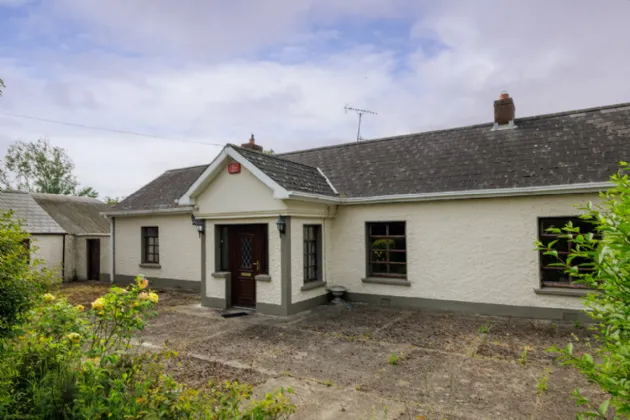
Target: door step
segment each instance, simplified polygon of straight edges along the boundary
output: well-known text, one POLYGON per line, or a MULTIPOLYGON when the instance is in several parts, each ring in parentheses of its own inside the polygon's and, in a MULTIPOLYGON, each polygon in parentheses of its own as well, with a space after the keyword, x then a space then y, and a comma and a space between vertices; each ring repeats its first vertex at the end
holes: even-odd
POLYGON ((231 309, 233 310, 227 310, 220 314, 224 318, 230 318, 246 316, 251 314, 254 312, 251 310, 231 309))

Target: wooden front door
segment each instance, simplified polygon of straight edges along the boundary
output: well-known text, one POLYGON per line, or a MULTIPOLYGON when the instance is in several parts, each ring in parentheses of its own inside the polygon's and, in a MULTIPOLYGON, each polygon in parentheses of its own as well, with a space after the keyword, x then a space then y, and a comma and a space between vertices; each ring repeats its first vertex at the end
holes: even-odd
POLYGON ((252 308, 256 306, 256 275, 266 273, 267 265, 267 252, 266 248, 267 238, 267 225, 240 225, 238 226, 230 226, 229 242, 231 245, 231 288, 232 306, 248 307, 252 308))
POLYGON ((87 280, 99 280, 100 276, 100 239, 86 239, 87 253, 87 280))

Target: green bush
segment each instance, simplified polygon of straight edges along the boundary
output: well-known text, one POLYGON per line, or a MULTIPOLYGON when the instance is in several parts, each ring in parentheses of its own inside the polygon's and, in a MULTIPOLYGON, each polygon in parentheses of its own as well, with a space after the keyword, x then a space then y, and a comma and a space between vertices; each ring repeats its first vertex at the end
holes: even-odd
POLYGON ((143 328, 147 318, 153 314, 159 296, 147 289, 148 281, 139 277, 134 284, 125 289, 113 287, 108 294, 95 300, 87 312, 83 307, 70 305, 66 300, 50 294, 43 295, 42 304, 28 313, 23 324, 14 328, 14 336, 5 340, 0 357, 0 418, 71 419, 143 419, 148 418, 185 419, 278 419, 290 415, 294 410, 284 389, 268 395, 263 400, 247 403, 251 396, 251 387, 232 383, 211 386, 209 391, 200 392, 178 383, 164 372, 163 360, 177 355, 170 351, 140 353, 131 343, 134 332, 143 328))
POLYGON ((30 235, 23 230, 20 222, 14 218, 12 212, 0 212, 0 337, 7 335, 11 330, 12 325, 18 323, 21 316, 35 305, 36 299, 52 282, 53 274, 47 270, 31 269, 31 266, 38 269, 41 261, 35 260, 30 262, 30 251, 27 245, 30 241, 30 235))
POLYGON ((0 419, 224 419, 263 420, 284 418, 296 410, 287 397, 291 390, 279 390, 258 401, 251 401, 251 387, 235 383, 213 384, 204 392, 188 388, 164 373, 164 359, 176 356, 175 352, 142 352, 131 344, 134 333, 144 328, 146 320, 155 313, 158 295, 148 289, 148 281, 140 277, 127 288, 112 287, 109 293, 95 300, 87 311, 82 305, 74 306, 46 291, 50 273, 33 267, 24 243, 29 237, 8 213, 0 216, 0 419))
MULTIPOLYGON (((574 248, 564 263, 559 257, 555 265, 564 269, 595 291, 586 297, 587 314, 594 321, 595 345, 592 354, 575 355, 571 342, 564 348, 553 348, 562 363, 573 366, 592 383, 598 386, 611 397, 601 402, 592 401, 576 389, 574 393, 577 403, 585 408, 580 418, 588 417, 626 419, 630 417, 630 182, 626 173, 629 164, 622 162, 620 171, 610 179, 616 186, 601 194, 602 204, 597 206, 589 202, 581 218, 595 225, 595 233, 581 233, 579 229, 570 224, 562 228, 549 229, 572 241, 574 248), (578 270, 585 267, 592 270, 578 270)), ((544 248, 540 242, 537 246, 547 255, 558 257, 554 241, 544 248)))

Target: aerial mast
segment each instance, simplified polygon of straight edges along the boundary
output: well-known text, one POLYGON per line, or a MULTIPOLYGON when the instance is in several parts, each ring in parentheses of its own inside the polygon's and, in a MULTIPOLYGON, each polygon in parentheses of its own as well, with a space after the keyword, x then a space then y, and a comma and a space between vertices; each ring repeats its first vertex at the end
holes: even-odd
POLYGON ((360 137, 362 119, 363 114, 368 114, 379 115, 375 112, 363 109, 359 109, 351 107, 347 104, 344 108, 345 112, 348 113, 348 111, 352 111, 357 113, 359 117, 358 121, 357 138, 357 142, 358 142, 363 139, 360 137))

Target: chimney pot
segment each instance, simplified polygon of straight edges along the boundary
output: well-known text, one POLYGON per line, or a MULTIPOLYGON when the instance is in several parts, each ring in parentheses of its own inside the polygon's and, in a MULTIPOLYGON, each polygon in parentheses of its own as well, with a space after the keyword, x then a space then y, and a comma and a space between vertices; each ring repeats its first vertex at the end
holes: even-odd
POLYGON ((500 95, 499 99, 494 101, 494 119, 495 125, 505 125, 513 123, 515 116, 515 107, 513 98, 510 97, 508 91, 503 91, 500 95))
POLYGON ((263 147, 259 145, 256 144, 253 132, 252 134, 248 142, 248 143, 241 144, 241 147, 247 149, 259 152, 263 152, 263 147))

